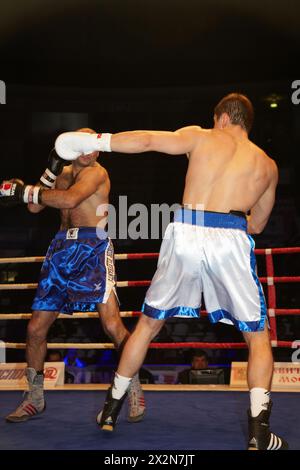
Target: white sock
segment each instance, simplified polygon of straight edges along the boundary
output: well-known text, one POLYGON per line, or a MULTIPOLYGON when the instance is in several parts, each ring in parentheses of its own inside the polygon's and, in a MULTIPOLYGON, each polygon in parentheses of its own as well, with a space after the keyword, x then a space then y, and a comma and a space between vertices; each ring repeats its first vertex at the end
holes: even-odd
POLYGON ((270 400, 270 393, 271 392, 266 389, 262 388, 255 387, 257 388, 252 388, 250 391, 250 395, 251 413, 252 417, 257 417, 262 410, 266 410, 270 400))
POLYGON ((121 399, 126 392, 130 385, 132 378, 123 377, 117 373, 116 372, 113 384, 112 393, 112 397, 115 399, 121 399))

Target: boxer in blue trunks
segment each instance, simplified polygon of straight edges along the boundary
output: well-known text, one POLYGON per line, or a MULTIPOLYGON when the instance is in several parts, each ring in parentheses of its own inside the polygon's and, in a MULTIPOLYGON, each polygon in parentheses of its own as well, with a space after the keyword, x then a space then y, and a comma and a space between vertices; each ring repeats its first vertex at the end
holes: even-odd
MULTIPOLYGON (((40 181, 44 188, 44 200, 39 205, 33 187, 23 186, 22 182, 14 180, 2 184, 0 202, 7 204, 18 198, 18 188, 23 192, 22 202, 28 202, 28 209, 36 214, 47 206, 59 209, 61 213, 61 228, 50 245, 43 265, 36 295, 32 305, 33 313, 27 329, 26 355, 28 365, 26 372, 29 388, 29 392, 18 408, 6 417, 7 422, 23 422, 40 413, 45 409, 45 403, 43 387, 43 368, 47 347, 47 332, 59 313, 70 314, 77 311, 93 311, 98 312, 104 330, 118 349, 122 348, 128 338, 129 334, 120 318, 119 309, 115 288, 116 283, 115 274, 113 245, 104 229, 107 222, 107 214, 103 211, 104 215, 99 217, 96 213, 98 206, 108 204, 110 188, 110 181, 107 171, 96 161, 100 152, 92 152, 88 155, 81 155, 68 166, 52 151, 50 155, 50 165, 42 176, 40 181)), ((145 411, 143 392, 136 374, 129 395, 129 409, 128 420, 132 422, 141 421, 145 411)), ((81 132, 94 133, 89 129, 81 129, 81 132)))
POLYGON ((285 440, 270 431, 269 424, 271 409, 270 391, 273 372, 273 359, 266 315, 266 305, 262 289, 256 274, 254 242, 250 234, 260 233, 264 229, 274 204, 278 175, 276 163, 248 139, 254 115, 252 104, 244 95, 233 93, 223 98, 214 109, 214 129, 203 129, 198 126, 191 126, 172 132, 150 131, 137 131, 89 136, 79 133, 64 133, 56 140, 56 151, 62 158, 71 160, 77 157, 79 152, 87 153, 93 150, 113 151, 125 153, 136 153, 154 151, 175 155, 187 154, 189 161, 183 197, 183 208, 175 213, 174 221, 167 228, 161 248, 157 270, 145 298, 144 311, 134 331, 125 346, 112 387, 108 392, 104 408, 98 415, 99 426, 104 430, 113 430, 131 379, 143 362, 150 342, 157 335, 167 318, 172 316, 197 317, 200 311, 202 292, 211 322, 220 321, 235 325, 243 334, 249 349, 248 374, 248 384, 250 391, 250 408, 248 412, 249 439, 248 450, 280 450, 288 447, 285 440), (246 215, 250 210, 251 214, 247 220, 246 215))

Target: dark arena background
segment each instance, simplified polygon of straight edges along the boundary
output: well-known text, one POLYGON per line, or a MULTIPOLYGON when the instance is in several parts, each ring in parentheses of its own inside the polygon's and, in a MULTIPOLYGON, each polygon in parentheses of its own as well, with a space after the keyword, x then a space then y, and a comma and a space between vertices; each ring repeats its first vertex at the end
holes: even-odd
MULTIPOLYGON (((173 130, 190 125, 213 127, 213 108, 225 94, 235 91, 246 94, 254 104, 255 119, 250 138, 277 162, 279 170, 279 181, 274 209, 263 233, 255 237, 259 275, 262 281, 269 311, 274 360, 280 363, 300 362, 297 343, 300 338, 300 56, 300 5, 298 0, 277 1, 203 0, 41 0, 13 1, 2 0, 0 7, 0 181, 18 177, 31 185, 38 181, 47 164, 48 155, 60 133, 84 127, 112 133, 130 130, 173 130)), ((103 436, 94 421, 94 416, 103 403, 106 389, 118 362, 118 356, 113 347, 100 347, 110 342, 95 315, 76 315, 71 319, 59 318, 50 329, 47 343, 56 343, 55 351, 65 364, 65 385, 46 392, 47 408, 45 415, 16 426, 6 424, 4 419, 21 398, 21 391, 0 385, 0 449, 149 450, 237 450, 246 448, 247 388, 235 391, 230 382, 232 362, 247 362, 248 353, 242 335, 233 327, 219 323, 212 326, 204 313, 201 319, 170 319, 153 341, 167 346, 149 348, 141 376, 148 404, 146 417, 141 424, 126 423, 126 417, 121 415, 119 427, 113 436, 103 436), (204 350, 208 356, 208 371, 219 370, 223 379, 212 386, 202 374, 193 385, 178 385, 178 373, 190 367, 194 349, 204 350), (92 345, 82 350, 79 343, 92 345)), ((25 363, 26 330, 33 297, 41 266, 39 259, 21 263, 17 258, 44 257, 49 243, 59 228, 59 210, 47 208, 39 214, 30 214, 24 204, 13 208, 0 207, 0 340, 6 344, 4 363, 25 363)), ((186 157, 149 152, 141 155, 102 154, 98 160, 108 171, 111 181, 110 202, 119 210, 119 196, 127 196, 127 205, 142 203, 150 210, 152 204, 181 203, 188 161, 186 157)), ((274 410, 273 423, 286 435, 293 450, 300 450, 299 408, 300 373, 295 370, 297 386, 273 392, 274 410)), ((151 281, 158 259, 154 256, 115 260, 118 281, 151 281)), ((134 283, 118 288, 121 312, 125 312, 123 320, 130 331, 134 328, 142 305, 148 283, 134 283)), ((161 229, 159 239, 133 239, 116 237, 113 241, 116 254, 158 253, 163 234, 161 229)))

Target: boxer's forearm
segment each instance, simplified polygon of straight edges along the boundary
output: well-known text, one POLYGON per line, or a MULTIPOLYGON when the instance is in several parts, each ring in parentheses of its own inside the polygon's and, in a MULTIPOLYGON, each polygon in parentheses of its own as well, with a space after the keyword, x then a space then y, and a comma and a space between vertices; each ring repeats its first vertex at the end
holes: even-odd
POLYGON ((77 206, 81 202, 74 192, 67 190, 61 190, 55 189, 53 190, 44 190, 41 195, 41 199, 42 203, 46 206, 58 209, 71 209, 77 206))
POLYGON ((111 150, 116 152, 125 153, 140 153, 149 151, 151 147, 151 132, 143 131, 128 131, 130 132, 125 132, 113 134, 111 138, 111 150))

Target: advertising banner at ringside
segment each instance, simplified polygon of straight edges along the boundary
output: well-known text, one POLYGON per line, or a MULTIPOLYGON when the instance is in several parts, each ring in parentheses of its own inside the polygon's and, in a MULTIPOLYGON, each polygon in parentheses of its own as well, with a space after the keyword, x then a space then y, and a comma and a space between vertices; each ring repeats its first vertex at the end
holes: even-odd
MULTIPOLYGON (((26 363, 8 363, 4 364, 0 364, 0 389, 24 389, 27 387, 27 383, 25 375, 26 363)), ((52 362, 50 363, 45 363, 44 372, 44 385, 45 389, 54 387, 58 385, 64 385, 64 380, 65 366, 64 362, 52 362)))
MULTIPOLYGON (((300 363, 284 362, 279 362, 274 364, 274 372, 272 385, 272 389, 280 388, 289 389, 299 389, 300 392, 300 363)), ((237 387, 243 387, 247 388, 247 362, 233 362, 231 368, 231 372, 230 385, 237 387)))

